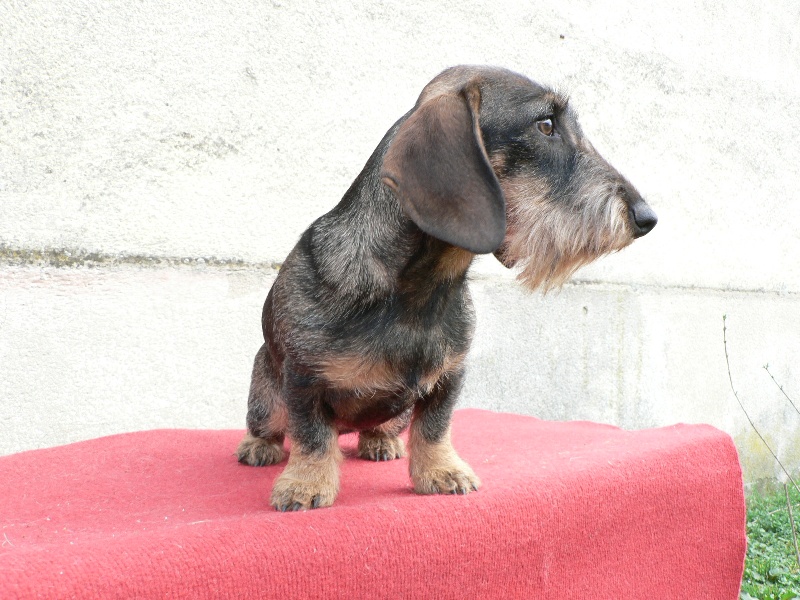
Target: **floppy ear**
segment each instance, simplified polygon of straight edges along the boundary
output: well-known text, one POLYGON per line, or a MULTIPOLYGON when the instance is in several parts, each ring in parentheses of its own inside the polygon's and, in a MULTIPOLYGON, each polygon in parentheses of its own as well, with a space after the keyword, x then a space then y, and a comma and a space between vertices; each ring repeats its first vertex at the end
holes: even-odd
POLYGON ((484 148, 478 120, 480 93, 476 85, 468 85, 457 94, 439 95, 424 103, 400 126, 384 157, 381 175, 383 181, 396 195, 402 208, 420 229, 436 238, 475 253, 488 253, 497 249, 504 239, 506 228, 505 200, 484 148))

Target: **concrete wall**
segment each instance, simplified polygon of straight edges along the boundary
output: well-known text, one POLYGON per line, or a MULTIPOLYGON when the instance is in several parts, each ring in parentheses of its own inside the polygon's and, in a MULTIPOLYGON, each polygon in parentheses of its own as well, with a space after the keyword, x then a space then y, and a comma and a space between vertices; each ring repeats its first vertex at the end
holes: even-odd
POLYGON ((0 454, 111 433, 153 427, 242 427, 251 359, 260 342, 260 306, 278 265, 306 225, 337 202, 387 128, 412 105, 422 86, 441 69, 460 62, 504 65, 569 92, 589 138, 642 192, 661 217, 657 229, 631 247, 585 269, 558 294, 526 294, 492 258, 479 261, 473 279, 479 324, 462 404, 531 414, 550 419, 590 419, 631 427, 707 421, 735 435, 749 480, 777 473, 730 393, 722 341, 722 315, 726 313, 733 380, 754 421, 792 468, 800 467, 800 419, 762 368, 765 362, 800 407, 800 147, 800 9, 795 1, 633 3, 622 0, 513 2, 306 2, 243 0, 189 2, 36 0, 0 3, 0 388, 0 454))

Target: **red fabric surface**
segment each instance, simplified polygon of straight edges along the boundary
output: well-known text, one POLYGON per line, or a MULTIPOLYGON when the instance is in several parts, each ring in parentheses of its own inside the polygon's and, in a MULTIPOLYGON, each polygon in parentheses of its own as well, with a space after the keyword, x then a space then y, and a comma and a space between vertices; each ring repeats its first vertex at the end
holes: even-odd
POLYGON ((363 598, 712 599, 737 599, 745 549, 745 517, 740 466, 730 437, 712 427, 683 425, 635 432, 584 422, 561 423, 475 410, 457 411, 453 427, 453 444, 484 482, 481 491, 465 496, 416 496, 410 489, 406 460, 373 463, 353 457, 354 436, 342 437, 342 446, 351 449, 342 466, 342 488, 334 507, 299 513, 277 513, 267 505, 271 483, 284 465, 256 468, 239 465, 233 453, 243 432, 166 430, 119 435, 0 458, 0 598, 363 598))

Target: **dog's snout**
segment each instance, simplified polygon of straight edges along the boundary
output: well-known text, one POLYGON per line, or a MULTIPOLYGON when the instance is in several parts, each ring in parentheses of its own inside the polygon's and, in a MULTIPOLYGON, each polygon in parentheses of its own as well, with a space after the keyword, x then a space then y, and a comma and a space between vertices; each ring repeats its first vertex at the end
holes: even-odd
POLYGON ((639 193, 627 180, 623 179, 617 190, 618 195, 628 205, 628 217, 633 233, 634 238, 638 238, 647 234, 656 226, 658 219, 656 214, 639 193))
POLYGON ((647 234, 656 226, 658 219, 656 214, 647 203, 642 200, 631 205, 628 210, 630 219, 633 229, 635 238, 641 237, 647 234))

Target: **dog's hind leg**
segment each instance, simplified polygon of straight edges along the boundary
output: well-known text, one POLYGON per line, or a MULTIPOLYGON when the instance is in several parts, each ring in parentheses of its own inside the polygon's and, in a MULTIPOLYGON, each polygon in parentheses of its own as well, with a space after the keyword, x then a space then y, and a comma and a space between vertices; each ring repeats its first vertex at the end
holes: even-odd
POLYGON ((407 428, 411 418, 411 408, 400 415, 372 429, 359 432, 358 451, 359 457, 369 460, 378 461, 387 461, 405 456, 405 447, 402 439, 397 436, 407 428))
POLYGON ((279 462, 284 458, 283 444, 287 423, 287 412, 285 404, 281 398, 277 381, 274 376, 267 345, 263 344, 256 355, 254 363, 248 400, 247 427, 248 432, 239 445, 237 452, 239 462, 255 466, 271 465, 279 462))

